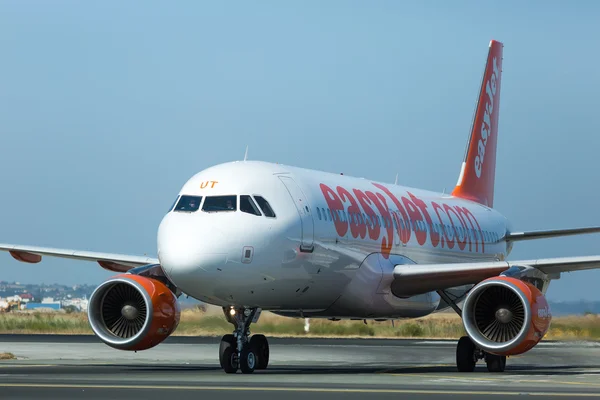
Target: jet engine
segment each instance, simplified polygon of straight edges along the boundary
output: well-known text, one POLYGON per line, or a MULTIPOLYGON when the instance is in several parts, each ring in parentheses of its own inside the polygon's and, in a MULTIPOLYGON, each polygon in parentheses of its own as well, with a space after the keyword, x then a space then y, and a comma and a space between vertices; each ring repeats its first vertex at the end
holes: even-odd
POLYGON ((547 302, 543 294, 533 284, 514 278, 501 276, 488 279, 477 284, 466 297, 463 307, 463 323, 468 335, 479 348, 489 353, 506 356, 521 354, 533 348, 545 335, 550 325, 551 313, 547 302))
POLYGON ((179 322, 180 311, 176 296, 165 284, 159 280, 143 276, 131 274, 121 274, 109 279, 96 288, 90 298, 88 309, 88 318, 93 331, 103 342, 112 347, 123 350, 143 350, 156 346, 169 336, 176 328, 179 322))

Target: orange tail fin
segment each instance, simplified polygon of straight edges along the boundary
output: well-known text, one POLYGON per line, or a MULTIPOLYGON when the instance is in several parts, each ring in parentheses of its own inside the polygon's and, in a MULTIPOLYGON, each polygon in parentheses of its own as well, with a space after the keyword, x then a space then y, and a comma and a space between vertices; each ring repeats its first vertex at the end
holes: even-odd
POLYGON ((465 157, 457 184, 452 193, 453 196, 459 197, 475 201, 489 207, 493 207, 496 155, 501 77, 503 44, 492 39, 489 46, 489 51, 480 91, 465 157))

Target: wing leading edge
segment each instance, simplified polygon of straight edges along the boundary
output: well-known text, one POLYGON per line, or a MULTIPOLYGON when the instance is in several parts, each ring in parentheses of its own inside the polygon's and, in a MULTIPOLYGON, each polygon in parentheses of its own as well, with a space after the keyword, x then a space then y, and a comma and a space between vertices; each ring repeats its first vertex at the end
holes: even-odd
POLYGON ((8 244, 0 244, 0 251, 6 251, 19 261, 30 263, 36 263, 40 262, 43 256, 47 256, 97 262, 101 267, 114 272, 126 272, 135 267, 151 264, 159 264, 158 259, 144 256, 137 256, 108 253, 51 248, 32 246, 24 246, 8 244))
POLYGON ((562 272, 568 272, 600 268, 600 256, 582 256, 578 257, 555 258, 534 260, 516 261, 481 262, 438 264, 420 264, 396 265, 394 269, 394 279, 391 290, 394 295, 400 297, 407 297, 453 287, 478 283, 485 279, 498 275, 514 267, 528 267, 537 269, 550 277, 554 277, 562 272))
POLYGON ((516 232, 507 234, 505 238, 506 241, 517 241, 547 238, 568 236, 585 234, 596 233, 600 233, 600 227, 594 227, 577 228, 567 229, 543 230, 534 231, 516 232))

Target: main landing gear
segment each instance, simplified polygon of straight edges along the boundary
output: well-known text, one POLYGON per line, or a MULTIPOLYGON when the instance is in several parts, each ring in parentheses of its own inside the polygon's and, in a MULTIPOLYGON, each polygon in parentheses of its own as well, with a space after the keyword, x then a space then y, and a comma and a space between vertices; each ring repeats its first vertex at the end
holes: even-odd
POLYGON ((477 361, 484 358, 489 372, 504 372, 506 365, 506 356, 501 356, 487 353, 477 348, 470 338, 468 336, 464 336, 459 339, 456 351, 456 359, 457 367, 459 372, 473 372, 475 368, 477 361))
MULTIPOLYGON (((488 372, 504 372, 506 365, 506 356, 500 356, 485 352, 477 347, 468 336, 462 336, 457 344, 456 353, 456 361, 458 372, 473 372, 475 368, 477 361, 484 359, 487 365, 488 372)), ((456 303, 443 289, 437 292, 443 300, 447 302, 462 319, 462 310, 458 307, 456 303)))
POLYGON ((251 323, 257 321, 260 314, 260 310, 255 308, 230 308, 224 307, 223 309, 226 319, 234 325, 234 332, 223 336, 220 343, 219 354, 220 365, 226 373, 236 373, 239 368, 242 373, 251 373, 255 370, 266 369, 269 361, 269 347, 268 342, 265 336, 260 334, 250 336, 249 328, 251 323))

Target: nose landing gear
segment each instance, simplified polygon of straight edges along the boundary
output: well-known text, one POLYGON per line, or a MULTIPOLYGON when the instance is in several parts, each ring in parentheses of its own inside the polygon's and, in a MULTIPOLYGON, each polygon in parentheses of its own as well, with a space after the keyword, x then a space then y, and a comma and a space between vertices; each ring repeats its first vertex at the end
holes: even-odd
POLYGON ((269 347, 268 342, 265 336, 260 334, 250 337, 250 333, 249 328, 252 322, 257 322, 260 315, 260 309, 254 308, 230 308, 224 307, 223 309, 226 319, 234 325, 234 332, 223 336, 220 343, 219 354, 220 365, 226 373, 236 373, 238 369, 243 373, 252 373, 256 369, 266 369, 269 361, 269 347))

